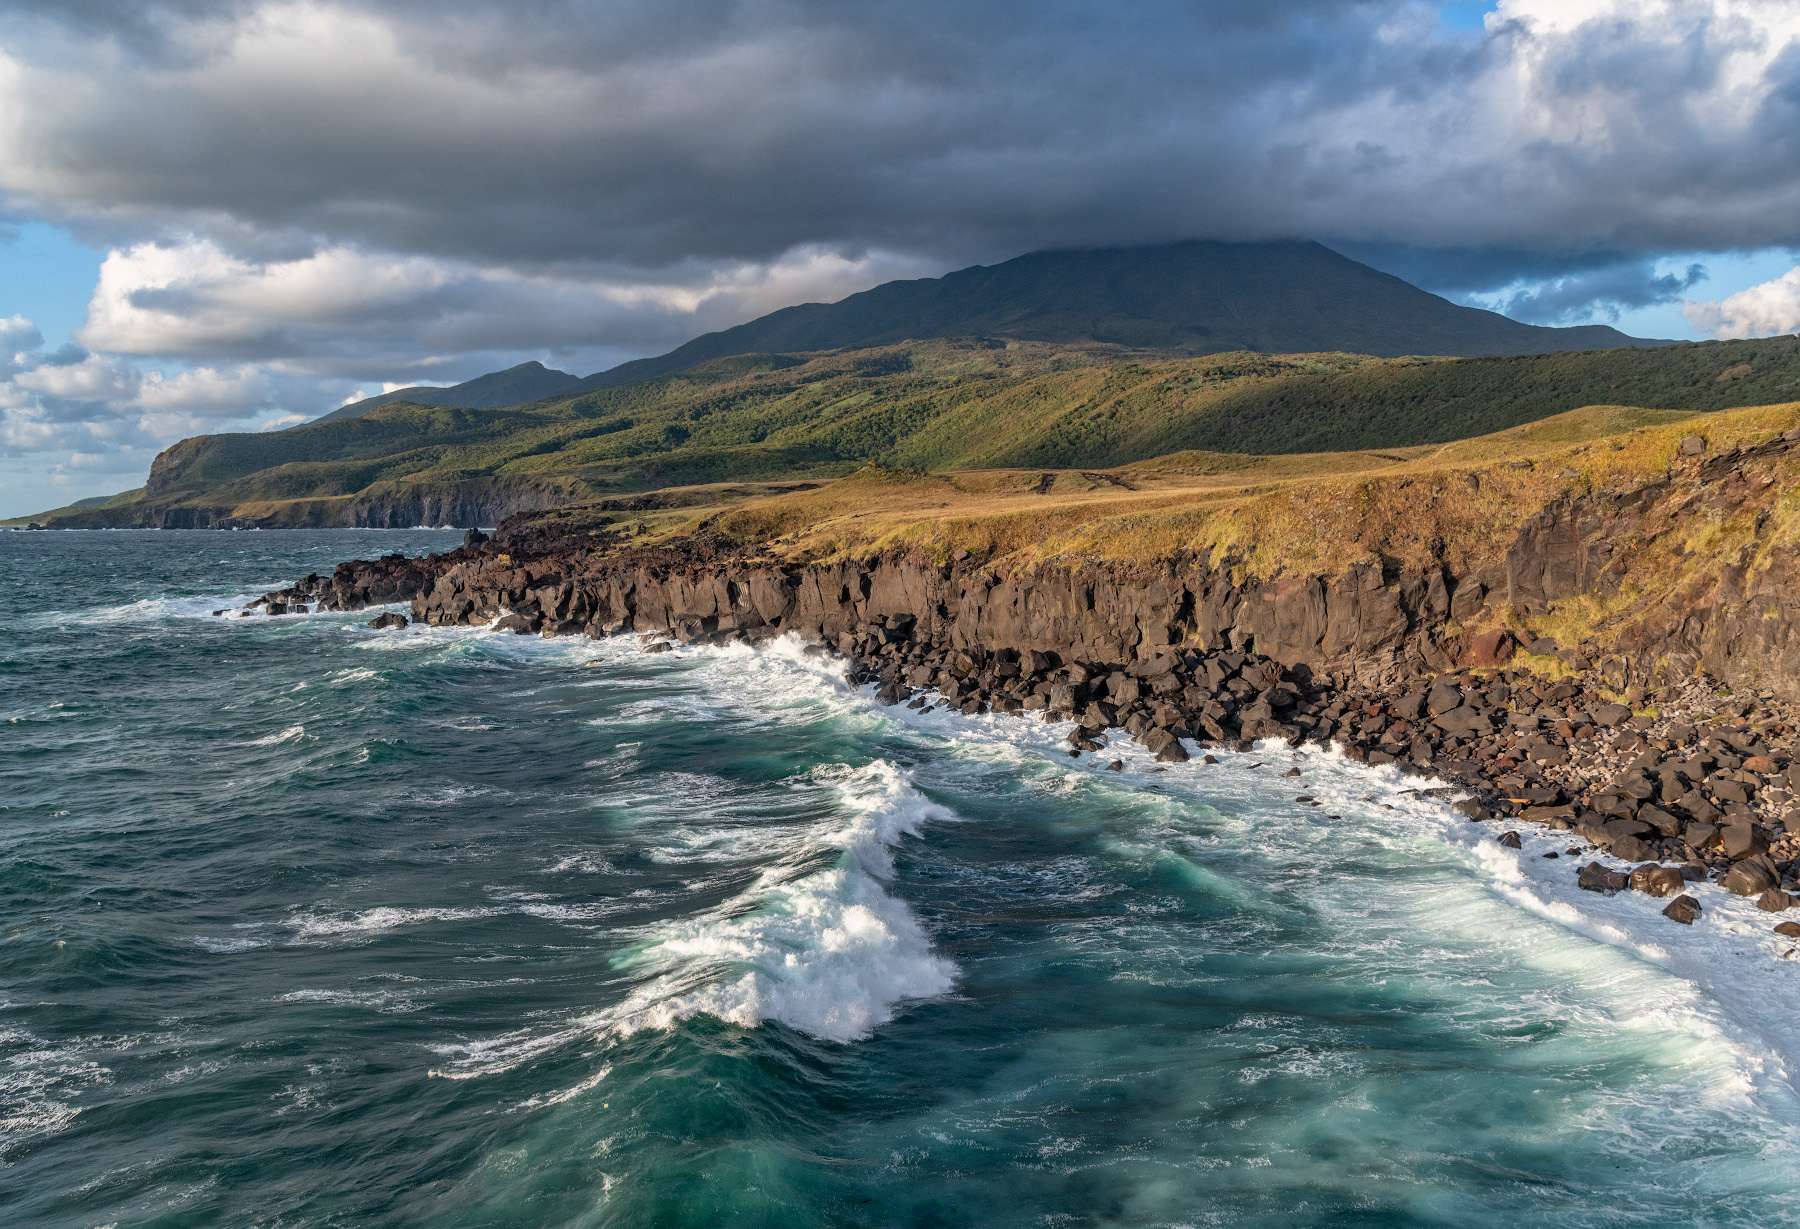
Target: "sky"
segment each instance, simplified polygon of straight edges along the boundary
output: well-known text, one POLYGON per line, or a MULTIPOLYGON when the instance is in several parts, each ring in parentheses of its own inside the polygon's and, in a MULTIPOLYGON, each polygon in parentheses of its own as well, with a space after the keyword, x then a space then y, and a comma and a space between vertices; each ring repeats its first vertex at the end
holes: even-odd
POLYGON ((1800 332, 1800 4, 1790 0, 958 0, 508 0, 0 0, 0 515, 24 514, 140 485, 159 449, 197 433, 280 429, 388 387, 454 382, 530 359, 584 375, 786 306, 1052 247, 1309 237, 1449 298, 1542 324, 1610 323, 1636 336, 1700 340, 1800 332))

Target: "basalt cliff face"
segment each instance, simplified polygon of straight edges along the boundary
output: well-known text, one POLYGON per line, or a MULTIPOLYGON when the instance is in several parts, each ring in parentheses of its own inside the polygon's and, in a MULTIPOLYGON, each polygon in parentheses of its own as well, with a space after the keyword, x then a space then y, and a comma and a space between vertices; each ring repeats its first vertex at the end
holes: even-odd
POLYGON ((1253 576, 1242 558, 1180 555, 1150 563, 1060 562, 1008 569, 967 558, 940 563, 910 552, 796 565, 763 557, 759 548, 698 536, 652 549, 619 549, 605 538, 532 537, 521 524, 505 526, 493 541, 407 565, 396 587, 391 564, 346 564, 332 577, 304 581, 286 599, 343 608, 410 599, 414 617, 435 624, 476 624, 503 617, 515 628, 548 634, 668 631, 684 639, 764 638, 789 631, 840 650, 906 662, 910 645, 928 644, 956 650, 1033 650, 1073 661, 1129 663, 1175 649, 1250 650, 1288 666, 1379 685, 1468 665, 1502 665, 1520 648, 1598 673, 1617 689, 1647 688, 1703 670, 1734 685, 1800 697, 1800 576, 1793 547, 1754 543, 1713 555, 1670 543, 1697 524, 1753 517, 1759 530, 1784 497, 1781 476, 1796 442, 1782 436, 1707 456, 1699 438, 1668 471, 1632 487, 1555 500, 1512 529, 1510 543, 1484 566, 1458 574, 1449 566, 1358 562, 1333 575, 1253 576), (1529 629, 1570 599, 1587 599, 1600 611, 1579 641, 1563 645, 1529 629), (1650 551, 1672 552, 1686 562, 1646 587, 1640 565, 1650 551))

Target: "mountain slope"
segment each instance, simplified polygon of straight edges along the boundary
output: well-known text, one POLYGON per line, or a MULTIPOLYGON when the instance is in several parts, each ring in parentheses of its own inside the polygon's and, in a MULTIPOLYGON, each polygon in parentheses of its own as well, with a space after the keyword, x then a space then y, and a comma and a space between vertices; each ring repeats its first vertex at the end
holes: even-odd
POLYGON ((1097 342, 1199 355, 1246 350, 1267 353, 1346 352, 1390 357, 1412 354, 1479 356, 1520 355, 1653 344, 1605 326, 1549 328, 1524 324, 1495 313, 1456 305, 1312 242, 1233 243, 1189 241, 1152 247, 1037 252, 993 266, 975 266, 939 278, 890 282, 832 304, 807 304, 783 309, 745 324, 698 338, 663 356, 630 362, 582 381, 583 390, 609 387, 682 370, 711 359, 749 353, 784 353, 872 347, 928 338, 987 336, 1057 343, 1097 342))
POLYGON ((276 432, 195 437, 162 453, 145 490, 31 519, 67 526, 493 523, 507 511, 672 486, 836 476, 871 461, 930 470, 1033 467, 1099 469, 1187 451, 1277 454, 1432 445, 1517 426, 1582 406, 1624 404, 1664 410, 1701 411, 1793 401, 1800 393, 1800 338, 1769 339, 1493 359, 1385 359, 1339 354, 1273 356, 1247 353, 1194 357, 1026 342, 940 340, 846 352, 719 359, 672 376, 529 405, 483 410, 390 403, 360 417, 276 432))
POLYGON ((580 378, 565 372, 547 368, 535 360, 498 372, 488 373, 457 385, 445 387, 418 386, 399 389, 347 405, 311 421, 320 423, 360 417, 377 406, 403 401, 412 404, 484 409, 524 403, 575 391, 581 383, 580 378))

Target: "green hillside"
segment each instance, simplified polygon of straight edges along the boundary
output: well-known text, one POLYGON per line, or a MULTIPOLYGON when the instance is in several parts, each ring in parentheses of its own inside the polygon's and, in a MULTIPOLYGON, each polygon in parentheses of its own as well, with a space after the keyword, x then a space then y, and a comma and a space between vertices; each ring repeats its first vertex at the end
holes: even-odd
POLYGON ((195 437, 159 456, 146 489, 94 506, 48 514, 56 524, 408 524, 470 518, 493 524, 495 511, 675 485, 841 475, 870 460, 925 469, 1112 466, 1185 450, 1270 454, 1401 447, 1484 435, 1592 403, 1700 411, 1800 400, 1800 338, 1492 359, 1383 359, 1343 354, 1268 355, 1245 353, 1176 359, 1114 348, 975 339, 920 342, 825 354, 739 356, 674 375, 563 399, 489 411, 390 403, 358 417, 271 433, 195 437))

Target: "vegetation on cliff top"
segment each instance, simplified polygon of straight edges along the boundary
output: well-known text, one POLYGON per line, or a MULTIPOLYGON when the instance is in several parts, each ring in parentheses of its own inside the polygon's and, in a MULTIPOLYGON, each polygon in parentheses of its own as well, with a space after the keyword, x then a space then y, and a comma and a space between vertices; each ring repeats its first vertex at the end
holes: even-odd
MULTIPOLYGON (((905 549, 946 557, 959 550, 999 566, 1063 558, 1135 564, 1188 554, 1236 561, 1257 578, 1336 574, 1360 558, 1405 566, 1443 563, 1460 574, 1478 570, 1505 552, 1522 520, 1561 500, 1604 490, 1628 490, 1666 472, 1684 436, 1702 432, 1711 451, 1763 440, 1800 422, 1800 402, 1706 416, 1626 407, 1591 407, 1476 439, 1390 451, 1262 457, 1189 454, 1103 471, 984 471, 937 474, 872 467, 817 490, 755 500, 708 519, 707 528, 768 556, 796 561, 905 549)), ((1759 553, 1800 539, 1800 497, 1795 495, 1755 541, 1759 553)), ((1718 541, 1684 538, 1685 549, 1717 552, 1718 541)))

